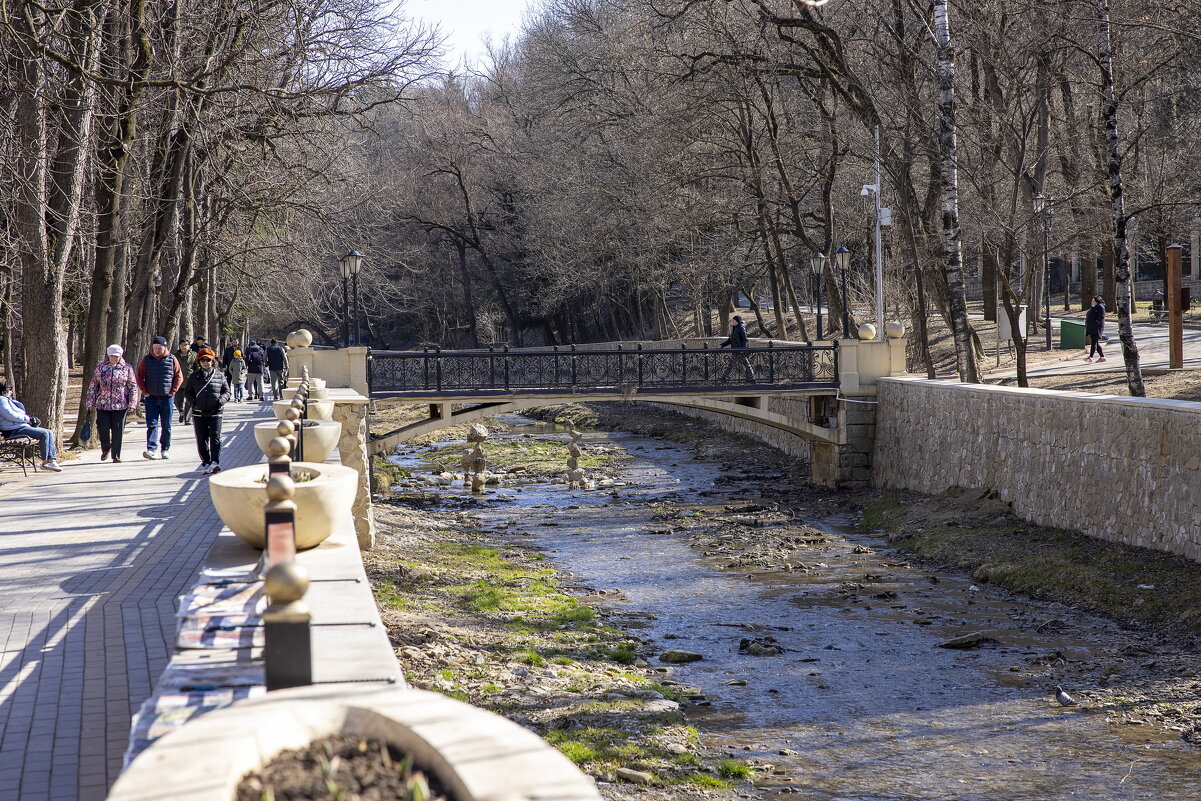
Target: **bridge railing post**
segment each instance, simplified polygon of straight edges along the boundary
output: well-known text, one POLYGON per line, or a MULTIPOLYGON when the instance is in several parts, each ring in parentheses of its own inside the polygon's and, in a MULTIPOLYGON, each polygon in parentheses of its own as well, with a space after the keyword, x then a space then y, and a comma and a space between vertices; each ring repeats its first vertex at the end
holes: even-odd
POLYGON ((493 345, 488 347, 489 355, 488 361, 489 367, 489 379, 488 384, 490 388, 495 387, 496 383, 495 355, 495 349, 493 345))
POLYGON ((441 392, 442 390, 442 363, 440 346, 435 346, 435 369, 436 391, 441 392))
POLYGON ((681 369, 681 385, 688 385, 688 367, 687 362, 686 343, 681 343, 681 357, 680 361, 681 369))
POLYGON ((557 345, 552 346, 554 370, 554 386, 558 387, 560 383, 560 359, 557 345))
POLYGON ((704 382, 708 384, 710 380, 710 367, 711 355, 709 352, 709 344, 706 340, 702 345, 703 352, 705 351, 702 357, 704 382))
POLYGON ((769 339, 768 346, 768 375, 769 383, 775 383, 775 359, 774 342, 769 339))
POLYGON ((504 388, 507 392, 510 388, 510 365, 509 348, 507 344, 503 346, 504 357, 503 355, 504 388))
POLYGON ((430 366, 429 347, 424 347, 422 361, 423 369, 423 389, 428 391, 431 385, 430 376, 430 366))
POLYGON ((576 347, 574 343, 570 345, 571 353, 570 359, 571 377, 571 386, 574 392, 577 385, 577 364, 576 347))
POLYGON ((643 343, 637 343, 637 349, 638 353, 636 354, 637 368, 637 384, 640 389, 643 384, 643 360, 642 355, 643 347, 643 343))

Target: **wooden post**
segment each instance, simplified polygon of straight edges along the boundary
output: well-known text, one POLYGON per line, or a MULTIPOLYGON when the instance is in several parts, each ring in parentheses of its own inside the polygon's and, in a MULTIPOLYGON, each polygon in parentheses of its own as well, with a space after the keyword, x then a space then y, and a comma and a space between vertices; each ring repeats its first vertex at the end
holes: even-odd
POLYGON ((1169 312, 1169 369, 1183 369, 1183 316, 1184 306, 1182 292, 1182 245, 1174 244, 1166 249, 1167 280, 1168 290, 1166 298, 1169 312))

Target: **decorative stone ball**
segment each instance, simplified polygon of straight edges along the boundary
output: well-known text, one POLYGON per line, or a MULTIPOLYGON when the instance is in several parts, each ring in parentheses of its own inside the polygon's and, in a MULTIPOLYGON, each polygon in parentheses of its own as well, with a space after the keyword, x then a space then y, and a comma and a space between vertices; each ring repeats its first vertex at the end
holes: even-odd
POLYGON ((299 409, 293 406, 289 406, 284 413, 284 419, 293 422, 294 425, 300 420, 301 416, 299 409))
POLYGON ((857 329, 860 340, 875 340, 877 332, 875 325, 871 323, 861 323, 857 329))
POLYGON ((309 584, 309 579, 306 571, 293 560, 275 565, 268 571, 264 578, 265 588, 273 603, 289 604, 300 600, 306 594, 309 584))
POLYGON ((295 490, 295 483, 289 475, 279 474, 271 476, 266 485, 266 489, 269 500, 276 502, 289 500, 293 497, 295 490))
POLYGON ((293 348, 298 347, 297 343, 298 339, 299 331, 292 331, 286 336, 285 341, 288 346, 293 348))
POLYGON ((902 322, 894 320, 887 323, 885 327, 886 336, 891 339, 899 339, 903 337, 906 331, 905 324, 902 322))
POLYGON ((298 344, 292 347, 308 347, 312 344, 313 336, 311 332, 308 329, 302 328, 296 331, 297 339, 298 344))
POLYGON ((279 437, 283 438, 295 434, 296 427, 291 420, 280 420, 276 428, 279 437))
POLYGON ((290 444, 282 435, 271 439, 268 443, 268 456, 277 458, 288 454, 290 450, 290 444))

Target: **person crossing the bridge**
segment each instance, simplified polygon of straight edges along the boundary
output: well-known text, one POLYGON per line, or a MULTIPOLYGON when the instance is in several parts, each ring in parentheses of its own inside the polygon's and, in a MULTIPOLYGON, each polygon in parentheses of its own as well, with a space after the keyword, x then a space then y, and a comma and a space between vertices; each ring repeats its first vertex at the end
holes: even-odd
POLYGON ((730 372, 737 366, 741 366, 744 371, 747 383, 754 382, 755 376, 749 353, 745 352, 749 349, 749 340, 746 327, 740 315, 734 315, 732 324, 730 336, 719 345, 723 348, 730 347, 733 352, 724 372, 720 378, 723 382, 728 380, 730 372))

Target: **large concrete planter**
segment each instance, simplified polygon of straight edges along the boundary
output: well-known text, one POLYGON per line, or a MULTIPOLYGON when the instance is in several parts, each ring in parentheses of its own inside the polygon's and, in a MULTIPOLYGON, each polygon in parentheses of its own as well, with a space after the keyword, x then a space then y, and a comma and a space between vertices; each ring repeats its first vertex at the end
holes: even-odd
MULTIPOLYGON (((332 419, 334 402, 327 400, 309 400, 307 406, 307 415, 309 419, 328 420, 332 419)), ((284 414, 291 404, 291 400, 273 401, 273 411, 277 419, 285 419, 284 414)))
MULTIPOLYGON (((310 462, 325 462, 337 446, 342 427, 340 422, 329 420, 307 420, 304 430, 304 459, 310 462)), ((264 455, 268 455, 267 444, 278 435, 276 422, 255 423, 254 432, 257 443, 264 455)))
MULTIPOLYGON (((314 547, 327 538, 340 521, 351 514, 358 481, 357 470, 339 465, 296 461, 291 467, 293 478, 303 471, 315 476, 310 481, 296 481, 293 500, 296 504, 296 539, 298 548, 303 549, 314 547)), ((235 535, 253 547, 261 549, 265 547, 264 508, 268 500, 264 481, 267 471, 266 463, 252 466, 230 469, 210 476, 209 487, 213 504, 221 519, 235 535)))
POLYGON ((272 760, 282 750, 305 747, 313 741, 339 733, 385 739, 414 758, 416 766, 437 776, 453 801, 501 801, 505 799, 541 799, 557 801, 600 801, 596 785, 565 757, 529 731, 501 717, 428 691, 392 688, 361 690, 325 687, 309 687, 275 692, 205 714, 153 744, 117 779, 107 801, 232 801, 242 777, 272 760))

